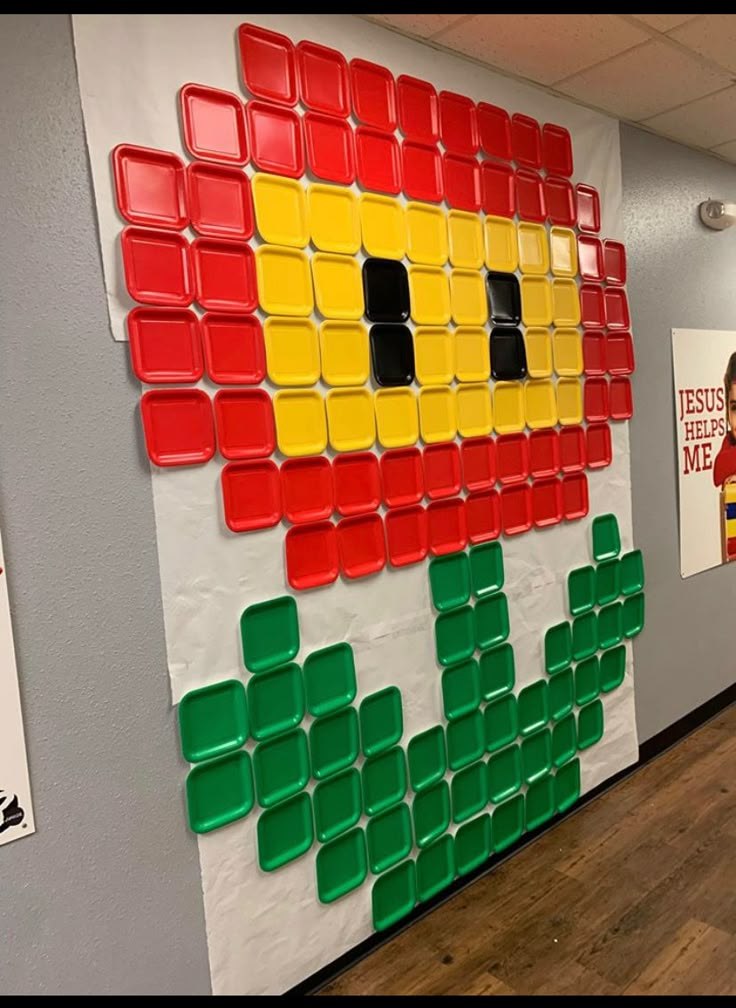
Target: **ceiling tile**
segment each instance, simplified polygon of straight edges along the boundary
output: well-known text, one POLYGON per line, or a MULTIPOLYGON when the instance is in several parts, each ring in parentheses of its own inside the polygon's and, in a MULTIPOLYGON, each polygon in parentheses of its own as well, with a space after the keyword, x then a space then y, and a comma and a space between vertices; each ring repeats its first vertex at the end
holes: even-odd
POLYGON ((699 60, 662 41, 652 39, 648 42, 589 69, 555 86, 557 90, 564 94, 607 111, 619 117, 635 121, 647 118, 728 86, 730 82, 729 75, 705 67, 699 60))
POLYGON ((736 86, 732 86, 724 90, 681 107, 646 120, 643 125, 688 145, 710 148, 733 139, 736 131, 736 86))
POLYGON ((731 71, 736 73, 736 19, 731 15, 706 14, 670 33, 672 38, 731 71))
POLYGON ((712 148, 712 152, 732 162, 736 162, 736 139, 712 148))
POLYGON ((651 27, 661 32, 667 32, 676 27, 698 16, 691 14, 634 14, 633 17, 645 23, 651 27))
POLYGON ((506 14, 502 15, 476 15, 443 31, 437 41, 443 45, 501 69, 530 79, 542 84, 549 84, 622 51, 650 37, 645 31, 613 15, 570 14, 565 15, 506 14))
POLYGON ((400 31, 423 38, 428 38, 437 32, 451 25, 466 15, 458 14, 367 14, 362 16, 375 22, 393 27, 400 31))

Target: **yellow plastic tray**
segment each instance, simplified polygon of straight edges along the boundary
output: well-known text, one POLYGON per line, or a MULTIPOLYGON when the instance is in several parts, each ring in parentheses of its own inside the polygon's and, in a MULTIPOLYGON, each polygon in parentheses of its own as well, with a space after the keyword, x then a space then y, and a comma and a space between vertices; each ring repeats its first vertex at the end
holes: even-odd
POLYGON ((402 259, 406 252, 406 227, 403 207, 397 200, 371 193, 363 193, 360 197, 360 213, 362 236, 362 243, 369 255, 382 258, 402 259))
POLYGON ((450 293, 447 273, 440 267, 413 264, 408 267, 409 276, 411 311, 411 317, 417 325, 445 326, 450 320, 450 293))
POLYGON ((521 276, 521 287, 522 319, 525 326, 548 326, 552 320, 552 290, 550 282, 545 276, 521 276))
POLYGON ((374 444, 376 433, 372 394, 367 388, 336 388, 329 391, 326 398, 327 421, 330 446, 337 452, 349 452, 369 448, 374 444))
POLYGON ((551 270, 554 276, 561 277, 574 277, 577 273, 577 244, 575 232, 567 228, 553 226, 550 230, 549 240, 550 244, 550 250, 551 270))
POLYGON ((343 187, 312 183, 308 189, 309 220, 312 239, 316 247, 323 251, 352 255, 358 252, 361 244, 361 231, 358 198, 352 190, 343 187))
POLYGON ((458 433, 463 437, 471 438, 490 434, 493 427, 493 416, 490 387, 487 382, 486 383, 460 384, 455 389, 458 433))
POLYGON ((490 374, 490 353, 489 334, 484 328, 477 326, 459 326, 455 331, 455 368, 458 381, 470 383, 488 381, 490 374))
POLYGON ((581 335, 577 329, 567 328, 554 329, 552 338, 554 365, 555 370, 558 375, 568 377, 580 375, 583 371, 583 356, 581 335))
POLYGON ((724 497, 726 503, 732 503, 736 502, 736 483, 726 483, 723 489, 724 497))
POLYGON ((420 431, 424 443, 434 443, 453 440, 457 432, 457 422, 455 397, 453 389, 447 386, 428 386, 420 389, 418 398, 420 431))
POLYGON ((448 239, 446 218, 442 208, 428 204, 410 201, 405 208, 405 216, 407 235, 407 256, 413 263, 439 266, 444 265, 448 257, 448 239))
POLYGON ((317 251, 312 257, 312 268, 315 296, 318 309, 325 318, 348 320, 357 320, 363 317, 364 306, 361 268, 355 257, 317 251))
POLYGON ((557 411, 560 425, 576 425, 581 423, 583 418, 583 400, 582 383, 577 378, 563 377, 557 381, 557 411))
POLYGON ((370 375, 370 356, 368 334, 364 324, 355 321, 324 320, 320 326, 319 333, 322 377, 329 386, 358 386, 367 382, 370 375))
POLYGON ((736 537, 736 519, 727 519, 725 523, 726 534, 727 538, 731 538, 736 537))
POLYGON ((415 379, 422 385, 431 385, 450 384, 454 377, 455 369, 454 338, 448 329, 441 327, 418 326, 414 333, 415 379))
POLYGON ((553 323, 558 326, 575 326, 579 324, 581 319, 581 313, 578 289, 575 280, 563 278, 555 278, 552 282, 553 308, 553 323))
POLYGON ((519 261, 520 268, 523 273, 533 275, 544 275, 549 271, 550 263, 549 251, 546 228, 542 225, 528 222, 521 222, 518 227, 519 261))
POLYGON ((380 389, 375 392, 374 401, 377 431, 380 444, 387 449, 413 445, 418 441, 419 431, 417 401, 413 392, 406 387, 380 389))
POLYGON ((302 250, 274 245, 263 244, 255 252, 259 302, 264 312, 271 315, 309 316, 314 307, 312 280, 308 258, 302 250))
POLYGON ((274 384, 284 386, 299 386, 314 385, 320 378, 320 357, 319 340, 316 325, 310 318, 270 316, 264 322, 264 337, 268 377, 274 384))
POLYGON ((482 325, 488 320, 488 303, 483 276, 479 271, 454 268, 450 274, 450 295, 452 316, 457 325, 482 325))
POLYGON ((552 355, 552 346, 549 329, 540 327, 531 327, 526 329, 524 336, 528 374, 530 378, 536 379, 549 377, 552 373, 553 360, 552 355))
POLYGON ((453 266, 470 269, 480 269, 484 261, 484 244, 482 223, 478 215, 455 209, 451 209, 448 213, 447 218, 449 241, 449 257, 453 266))
POLYGON ((495 430, 500 434, 513 433, 521 431, 525 428, 525 414, 523 386, 521 382, 513 381, 500 381, 495 383, 494 396, 494 402, 495 430))
POLYGON ((524 387, 526 424, 531 430, 554 427, 557 422, 557 404, 554 383, 548 379, 526 381, 524 387))
POLYGON ((283 455, 293 457, 319 454, 325 450, 327 443, 327 431, 324 402, 320 393, 315 390, 287 390, 277 392, 273 398, 274 412, 278 446, 283 455))
POLYGON ((304 247, 309 243, 310 236, 306 193, 301 182, 288 178, 257 172, 252 179, 252 192, 257 228, 264 242, 287 246, 304 247))
POLYGON ((485 261, 489 270, 512 273, 518 268, 518 243, 515 222, 505 218, 489 216, 485 218, 485 261))

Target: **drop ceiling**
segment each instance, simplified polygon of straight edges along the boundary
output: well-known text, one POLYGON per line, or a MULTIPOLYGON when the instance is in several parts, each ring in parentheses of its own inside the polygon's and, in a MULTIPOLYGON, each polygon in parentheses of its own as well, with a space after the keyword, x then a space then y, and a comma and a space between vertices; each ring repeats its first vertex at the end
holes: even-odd
POLYGON ((541 85, 547 90, 695 148, 702 149, 736 164, 736 15, 650 14, 487 15, 469 14, 369 14, 362 17, 519 78, 541 85))

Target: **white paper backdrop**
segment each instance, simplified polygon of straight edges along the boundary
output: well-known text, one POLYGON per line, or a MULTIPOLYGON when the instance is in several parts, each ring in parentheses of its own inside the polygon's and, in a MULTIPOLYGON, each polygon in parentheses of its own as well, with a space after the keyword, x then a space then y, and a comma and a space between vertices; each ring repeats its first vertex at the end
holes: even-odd
MULTIPOLYGON (((122 222, 115 209, 109 151, 120 141, 183 152, 178 123, 177 91, 188 80, 240 93, 235 30, 245 20, 280 31, 295 39, 308 38, 387 66, 394 74, 407 73, 430 80, 439 89, 449 89, 568 127, 573 137, 577 181, 592 183, 602 195, 602 235, 622 240, 620 160, 617 122, 418 44, 350 16, 233 15, 73 15, 77 63, 95 192, 113 335, 124 340, 123 318, 132 304, 125 293, 117 249, 122 222)), ((152 472, 169 669, 174 703, 191 687, 243 674, 237 622, 245 606, 284 593, 283 528, 234 537, 222 523, 217 464, 196 468, 152 472)), ((256 813, 246 819, 198 839, 213 988, 217 994, 280 993, 330 962, 372 933, 369 883, 327 908, 318 902, 315 889, 314 851, 268 876, 257 868, 256 813)), ((405 738, 441 720, 440 676, 435 658, 427 563, 399 571, 388 570, 363 582, 343 583, 296 595, 302 638, 301 658, 315 648, 345 639, 354 647, 360 697, 385 685, 398 684, 404 700, 405 738)), ((613 425, 614 463, 605 470, 589 473, 590 519, 502 541, 519 688, 543 675, 542 644, 544 629, 566 618, 566 572, 591 560, 590 518, 612 510, 618 517, 624 550, 632 548, 628 425, 613 425)), ((624 685, 603 698, 606 726, 603 740, 582 755, 583 790, 588 790, 638 758, 630 647, 624 685)))

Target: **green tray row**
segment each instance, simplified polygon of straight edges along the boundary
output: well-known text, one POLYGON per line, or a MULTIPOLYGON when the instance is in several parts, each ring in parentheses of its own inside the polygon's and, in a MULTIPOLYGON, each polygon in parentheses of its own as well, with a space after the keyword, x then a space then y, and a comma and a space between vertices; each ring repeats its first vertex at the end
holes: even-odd
POLYGON ((508 637, 510 628, 507 598, 504 593, 497 593, 480 599, 474 606, 466 605, 441 613, 435 621, 435 636, 437 655, 440 665, 447 666, 456 664, 472 656, 476 649, 485 650, 503 643, 508 637))
POLYGON ((545 666, 548 673, 552 676, 569 667, 572 662, 581 660, 592 655, 599 649, 604 650, 616 647, 625 639, 633 638, 643 630, 645 615, 645 598, 643 593, 637 593, 620 602, 615 602, 605 605, 596 612, 589 612, 576 617, 570 622, 563 622, 552 627, 545 633, 545 666))
POLYGON ((429 569, 430 585, 433 604, 440 613, 465 605, 469 600, 472 593, 477 599, 499 592, 504 583, 504 570, 502 549, 499 542, 491 542, 471 548, 469 552, 458 552, 435 558, 430 562, 429 569))

